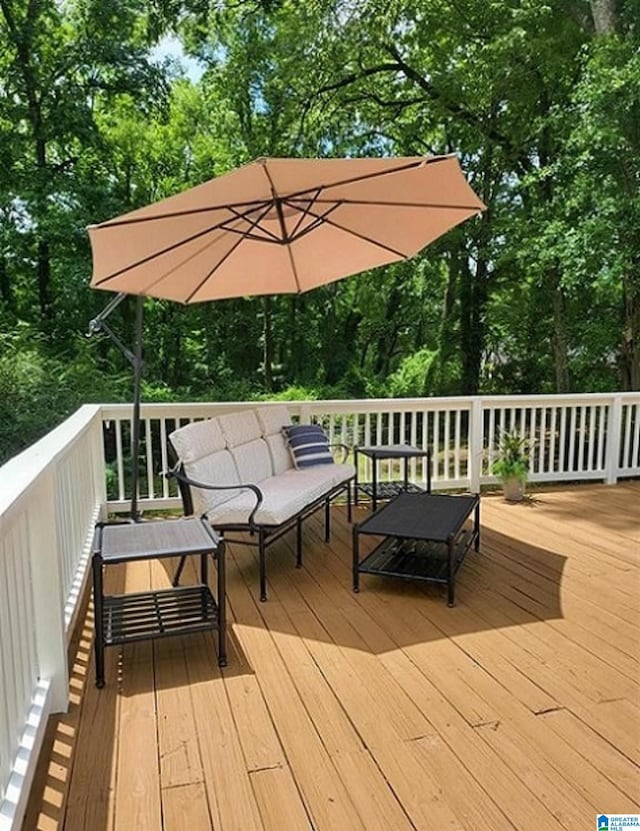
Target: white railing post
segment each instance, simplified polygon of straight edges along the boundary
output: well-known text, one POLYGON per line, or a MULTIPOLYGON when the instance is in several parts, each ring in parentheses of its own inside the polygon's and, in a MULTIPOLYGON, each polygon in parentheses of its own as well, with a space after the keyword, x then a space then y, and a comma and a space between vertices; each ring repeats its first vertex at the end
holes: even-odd
POLYGON ((479 493, 480 489, 483 457, 483 412, 482 399, 478 397, 474 397, 471 401, 471 405, 469 413, 469 444, 468 453, 469 487, 471 493, 479 493))
POLYGON ((311 418, 311 408, 309 404, 303 403, 300 407, 299 414, 300 424, 310 424, 311 418))
POLYGON ((609 425, 607 432, 605 469, 607 474, 606 479, 606 484, 616 484, 617 478, 621 441, 622 419, 622 399, 620 395, 613 396, 609 414, 610 418, 609 425))
POLYGON ((64 612, 60 601, 63 591, 56 527, 55 494, 55 478, 53 470, 48 470, 37 484, 36 500, 40 510, 31 513, 29 525, 32 588, 35 613, 35 636, 40 678, 50 680, 50 712, 66 712, 68 704, 68 669, 64 612))

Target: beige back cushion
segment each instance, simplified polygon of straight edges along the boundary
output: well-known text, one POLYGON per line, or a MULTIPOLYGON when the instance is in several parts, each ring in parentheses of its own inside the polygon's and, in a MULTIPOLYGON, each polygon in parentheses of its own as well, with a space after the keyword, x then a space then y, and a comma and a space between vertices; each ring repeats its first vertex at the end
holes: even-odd
MULTIPOLYGON (((240 484, 237 467, 230 451, 225 448, 225 439, 216 418, 205 421, 192 423, 173 432, 169 437, 176 452, 183 465, 186 476, 190 478, 207 484, 224 485, 240 484)), ((238 495, 239 490, 209 490, 191 486, 194 514, 202 514, 238 495)))
POLYGON ((287 405, 282 404, 271 405, 258 407, 255 412, 264 437, 277 434, 282 432, 282 427, 292 423, 287 405))
POLYGON ((227 448, 231 449, 259 438, 263 435, 254 410, 247 410, 220 415, 217 418, 221 429, 225 439, 227 448))
POLYGON ((259 483, 272 476, 272 465, 267 445, 264 439, 258 438, 243 444, 237 445, 230 451, 235 461, 241 483, 259 483))
POLYGON ((293 467, 293 460, 286 441, 282 432, 282 427, 291 423, 291 418, 287 406, 282 404, 277 404, 257 408, 256 413, 259 422, 269 450, 273 474, 277 475, 293 467))

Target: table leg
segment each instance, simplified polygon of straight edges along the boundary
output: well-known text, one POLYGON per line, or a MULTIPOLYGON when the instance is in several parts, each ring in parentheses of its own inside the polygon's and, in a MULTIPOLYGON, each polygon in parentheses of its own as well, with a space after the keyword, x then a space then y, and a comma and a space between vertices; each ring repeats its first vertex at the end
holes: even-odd
POLYGON ((480 501, 477 502, 474 513, 474 524, 475 540, 474 547, 476 552, 479 552, 480 548, 480 501))
POLYGON ((455 604, 455 541, 453 536, 450 536, 447 541, 448 555, 448 569, 447 592, 447 602, 449 607, 453 607, 455 604))
POLYGON ((296 568, 302 568, 302 520, 299 516, 296 521, 296 568))
POLYGON ((375 512, 377 508, 377 459, 373 456, 371 460, 372 468, 372 510, 375 512))
POLYGON ((225 542, 221 538, 218 543, 217 552, 217 592, 218 614, 218 665, 222 667, 227 666, 226 641, 226 575, 225 552, 225 542))
POLYGON ((102 558, 98 553, 93 555, 92 563, 93 581, 94 607, 95 633, 94 641, 96 673, 96 687, 103 688, 105 684, 104 663, 104 629, 103 606, 103 587, 102 558))
POLYGON ((330 540, 331 518, 331 504, 330 499, 328 496, 325 501, 325 519, 324 540, 327 544, 330 540))
POLYGON ((260 598, 261 602, 266 602, 267 598, 266 585, 266 549, 265 532, 261 527, 258 532, 259 542, 259 562, 260 584, 260 598))
MULTIPOLYGON (((358 502, 359 480, 359 454, 357 446, 354 450, 355 481, 354 504, 357 508, 358 502)), ((351 506, 349 504, 349 511, 351 506)))
POLYGON ((408 476, 408 469, 409 457, 405 456, 404 459, 404 491, 406 492, 408 489, 408 483, 409 485, 408 476))
POLYGON ((352 552, 353 556, 352 567, 352 581, 353 591, 358 594, 359 590, 359 538, 358 529, 355 524, 352 529, 352 552))

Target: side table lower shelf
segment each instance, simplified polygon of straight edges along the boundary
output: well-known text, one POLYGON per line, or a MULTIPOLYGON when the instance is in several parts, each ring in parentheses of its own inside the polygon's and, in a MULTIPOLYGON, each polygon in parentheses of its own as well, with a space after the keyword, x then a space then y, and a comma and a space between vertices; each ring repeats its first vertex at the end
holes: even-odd
POLYGON ((105 646, 133 642, 150 638, 158 638, 179 634, 186 634, 217 629, 219 620, 217 603, 208 587, 197 585, 164 590, 105 596, 102 615, 103 625, 103 640, 105 646))
POLYGON ((381 500, 387 501, 402 492, 417 493, 423 493, 424 489, 419 486, 412 483, 405 484, 402 480, 394 480, 375 483, 371 482, 364 482, 358 483, 358 491, 366 495, 372 500, 375 495, 376 501, 381 500))

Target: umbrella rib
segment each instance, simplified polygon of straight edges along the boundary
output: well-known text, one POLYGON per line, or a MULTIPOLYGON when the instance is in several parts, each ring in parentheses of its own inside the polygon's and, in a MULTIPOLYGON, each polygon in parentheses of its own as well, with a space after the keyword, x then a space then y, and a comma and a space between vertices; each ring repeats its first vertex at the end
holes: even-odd
MULTIPOLYGON (((294 239, 298 230, 309 212, 310 208, 314 205, 317 200, 319 195, 322 191, 321 186, 315 190, 312 200, 298 200, 306 202, 306 206, 303 210, 296 224, 291 233, 291 238, 294 239)), ((286 197, 283 201, 290 207, 299 210, 297 205, 292 205, 286 197)))
MULTIPOLYGON (((280 240, 276 234, 274 234, 265 227, 259 224, 262 220, 270 208, 270 203, 265 203, 266 211, 262 213, 257 222, 251 223, 250 227, 254 227, 258 226, 270 239, 267 239, 247 232, 246 236, 252 239, 267 242, 280 242, 280 240)), ((249 221, 245 214, 238 212, 231 208, 230 210, 236 215, 238 219, 249 221)), ((242 233, 242 231, 230 227, 225 229, 235 233, 242 233)))
MULTIPOLYGON (((221 210, 239 208, 248 208, 244 213, 249 213, 270 203, 270 199, 245 201, 212 205, 180 211, 176 211, 148 216, 110 220, 92 227, 101 229, 106 228, 113 228, 121 226, 194 215, 221 210)), ((391 168, 341 180, 321 186, 320 190, 343 186, 383 176, 401 172, 412 168, 447 160, 453 156, 435 156, 430 158, 426 157, 417 161, 391 168)), ((304 194, 313 193, 318 188, 310 188, 287 194, 287 199, 297 199, 302 198, 304 194)), ((269 175, 269 180, 275 195, 275 189, 269 175)), ((264 170, 266 165, 262 164, 264 170)))
MULTIPOLYGON (((223 226, 231 221, 228 218, 215 225, 202 230, 188 237, 170 245, 120 269, 95 282, 95 286, 99 286, 107 282, 120 276, 125 273, 192 242, 197 239, 225 227, 223 226)), ((263 218, 265 214, 269 209, 270 205, 266 202, 266 209, 259 218, 258 222, 263 218)), ((232 230, 230 227, 224 230, 232 230)), ((245 219, 245 216, 239 219, 245 219)), ((256 224, 254 222, 251 227, 256 224)))
POLYGON ((265 207, 271 203, 270 199, 257 200, 234 203, 226 203, 215 205, 209 205, 202 207, 147 216, 126 219, 126 218, 111 220, 90 227, 101 229, 130 225, 164 219, 169 219, 178 218, 184 216, 190 216, 214 211, 227 210, 233 211, 235 209, 244 207, 246 210, 237 214, 243 216, 265 207))
POLYGON ((221 258, 198 284, 193 291, 188 294, 185 300, 185 304, 189 304, 202 287, 223 264, 235 251, 243 241, 244 237, 240 237, 226 254, 221 258))
POLYGON ((327 218, 327 214, 323 215, 317 215, 310 211, 311 215, 315 216, 319 220, 360 239, 373 245, 389 252, 403 259, 407 259, 410 255, 386 245, 383 243, 342 225, 341 224, 327 218))
MULTIPOLYGON (((315 230, 322 225, 326 218, 340 206, 339 201, 333 204, 323 212, 318 214, 315 214, 308 208, 305 214, 314 218, 312 222, 300 232, 296 234, 295 229, 291 236, 291 241, 293 242, 298 240, 315 230)), ((299 227, 300 223, 299 222, 295 228, 299 227)))
MULTIPOLYGON (((387 201, 375 200, 341 199, 339 204, 346 205, 358 205, 378 207, 398 207, 421 208, 431 208, 439 210, 443 209, 481 211, 480 207, 476 205, 456 204, 423 203, 387 201)), ((337 200, 328 198, 324 199, 319 198, 315 201, 319 204, 334 203, 337 200)), ((296 200, 288 196, 288 200, 294 201, 296 200)))
POLYGON ((286 228, 282 211, 281 201, 278 199, 276 190, 270 173, 267 166, 267 159, 262 166, 265 175, 268 180, 275 203, 282 232, 282 242, 286 243, 286 247, 291 267, 292 272, 298 292, 302 291, 301 284, 293 254, 286 228))
MULTIPOLYGON (((207 274, 198 284, 194 290, 186 297, 185 303, 187 304, 191 302, 195 295, 199 292, 202 287, 235 251, 249 234, 242 234, 237 241, 213 267, 207 274)), ((252 224, 254 226, 259 223, 270 209, 270 205, 267 204, 263 212, 252 224)))
MULTIPOLYGON (((332 188, 339 187, 388 175, 394 174, 417 167, 444 161, 454 157, 451 155, 444 156, 424 157, 417 160, 394 167, 355 176, 326 184, 320 187, 321 190, 328 190, 332 188)), ((309 189, 287 194, 287 198, 296 198, 313 191, 315 189, 309 189)), ((386 157, 380 157, 381 162, 386 157)))

